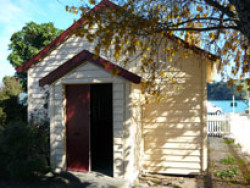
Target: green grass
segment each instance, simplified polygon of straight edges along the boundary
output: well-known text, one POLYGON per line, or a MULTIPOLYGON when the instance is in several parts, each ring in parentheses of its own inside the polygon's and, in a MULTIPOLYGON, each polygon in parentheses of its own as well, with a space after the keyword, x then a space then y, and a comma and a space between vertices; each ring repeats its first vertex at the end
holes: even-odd
POLYGON ((236 168, 230 168, 232 169, 224 170, 216 172, 216 176, 222 178, 220 179, 228 178, 232 178, 238 175, 238 169, 236 168))
POLYGON ((232 145, 236 148, 240 148, 242 147, 238 144, 237 144, 232 145))
POLYGON ((250 172, 249 174, 247 174, 243 177, 247 180, 246 181, 250 183, 250 172))
POLYGON ((213 164, 212 163, 210 168, 213 170, 216 169, 217 165, 213 164))
POLYGON ((245 160, 241 159, 239 159, 238 162, 239 165, 245 165, 246 164, 245 160))
POLYGON ((179 185, 175 184, 173 184, 172 187, 175 188, 181 188, 179 185))
POLYGON ((234 140, 224 140, 224 143, 229 144, 233 144, 234 142, 234 140))
POLYGON ((159 179, 152 179, 151 181, 156 184, 160 184, 161 182, 161 180, 159 179))
POLYGON ((232 165, 236 163, 236 159, 232 156, 228 156, 228 157, 221 159, 220 163, 221 161, 221 164, 228 165, 232 165))
POLYGON ((231 183, 235 184, 239 184, 241 182, 238 180, 230 180, 231 183))

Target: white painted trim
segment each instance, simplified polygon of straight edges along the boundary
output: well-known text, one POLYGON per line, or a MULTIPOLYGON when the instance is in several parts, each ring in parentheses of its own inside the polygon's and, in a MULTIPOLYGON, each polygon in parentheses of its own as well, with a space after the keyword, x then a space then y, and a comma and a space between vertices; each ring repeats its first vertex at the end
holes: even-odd
POLYGON ((55 169, 56 161, 56 156, 55 147, 54 147, 56 139, 55 136, 55 120, 54 122, 55 112, 54 99, 55 89, 54 85, 51 85, 50 88, 50 99, 49 108, 50 124, 50 163, 53 169, 54 167, 55 169))
POLYGON ((66 141, 66 86, 63 84, 61 84, 61 89, 63 90, 61 90, 63 97, 62 106, 63 108, 61 114, 62 112, 62 119, 61 121, 63 129, 63 148, 64 146, 63 153, 63 170, 65 170, 66 172, 67 169, 66 154, 67 153, 66 148, 67 148, 66 145, 67 144, 66 141))
POLYGON ((206 127, 207 120, 206 116, 207 112, 206 110, 207 92, 206 88, 207 70, 207 65, 206 61, 208 61, 202 57, 201 58, 201 66, 202 64, 201 71, 201 98, 202 96, 201 103, 201 142, 201 172, 206 172, 207 170, 208 160, 207 155, 208 155, 207 146, 207 125, 206 127))
MULTIPOLYGON (((60 85, 62 89, 61 90, 57 90, 57 93, 56 94, 60 93, 62 93, 58 95, 63 96, 58 100, 62 102, 63 109, 60 112, 62 116, 61 121, 62 127, 63 127, 62 131, 63 139, 63 150, 62 161, 61 165, 57 167, 55 166, 56 171, 59 172, 62 170, 66 171, 67 170, 66 157, 66 89, 65 91, 66 85, 71 85, 69 84, 62 83, 60 80, 55 83, 55 84, 60 87, 60 85)), ((124 85, 127 83, 125 82, 121 83, 112 81, 110 82, 101 82, 104 83, 108 83, 112 84, 112 93, 113 99, 112 98, 113 104, 113 155, 113 176, 116 177, 123 177, 124 173, 123 168, 122 170, 117 166, 115 162, 116 162, 115 152, 123 152, 122 148, 121 148, 116 151, 114 151, 115 149, 115 139, 118 138, 117 135, 117 130, 114 127, 114 125, 118 123, 114 117, 116 115, 117 115, 115 111, 114 112, 115 107, 114 92, 117 92, 117 88, 116 90, 113 89, 114 87, 114 85, 124 85), (114 133, 115 132, 116 130, 116 133, 114 133)), ((96 83, 86 82, 78 82, 77 84, 94 84, 96 83)), ((123 138, 122 133, 122 128, 119 134, 121 134, 119 137, 123 138)), ((53 163, 53 164, 57 164, 56 159, 55 160, 53 163)), ((55 91, 53 91, 53 96, 55 97, 55 91)), ((123 158, 119 159, 123 161, 123 158)), ((124 111, 122 111, 123 113, 121 114, 124 114, 124 111)), ((122 87, 122 91, 124 91, 123 89, 122 87)), ((124 121, 123 117, 122 120, 123 121, 124 121)), ((122 96, 121 96, 122 98, 124 97, 122 96)), ((124 106, 121 107, 124 108, 124 106)), ((56 148, 53 149, 56 150, 56 148)))
POLYGON ((62 78, 61 83, 66 84, 93 84, 97 83, 95 84, 101 83, 99 84, 104 83, 119 83, 121 84, 125 82, 121 79, 117 77, 112 78, 112 77, 110 78, 87 78, 71 79, 63 79, 62 78), (116 78, 118 79, 115 79, 116 78))

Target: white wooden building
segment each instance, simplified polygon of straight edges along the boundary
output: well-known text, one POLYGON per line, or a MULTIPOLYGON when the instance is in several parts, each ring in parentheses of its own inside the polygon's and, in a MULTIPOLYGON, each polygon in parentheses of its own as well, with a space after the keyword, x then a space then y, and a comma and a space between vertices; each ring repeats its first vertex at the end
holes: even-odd
MULTIPOLYGON (((176 85, 181 89, 177 92, 173 92, 170 85, 162 84, 169 96, 160 103, 153 102, 146 104, 141 89, 146 77, 137 67, 137 62, 127 68, 106 54, 101 53, 100 57, 94 58, 94 45, 89 43, 87 39, 74 36, 72 32, 83 23, 84 18, 82 18, 65 31, 35 56, 17 69, 18 72, 26 71, 28 75, 28 110, 29 118, 33 117, 38 119, 49 118, 50 122, 51 164, 53 169, 57 170, 86 171, 99 171, 105 173, 109 170, 108 174, 115 177, 122 177, 131 181, 135 180, 140 172, 151 172, 184 175, 195 175, 206 171, 207 167, 206 103, 206 83, 212 81, 215 56, 197 47, 187 47, 180 45, 177 55, 186 50, 190 50, 194 52, 190 58, 186 59, 179 57, 178 63, 167 62, 168 71, 172 66, 170 74, 176 78, 176 85), (44 110, 44 105, 49 95, 49 111, 44 110), (114 77, 112 73, 113 68, 119 70, 119 74, 114 77), (103 160, 106 164, 104 168, 103 160)), ((106 8, 113 5, 109 1, 104 0, 97 6, 106 8)), ((174 36, 168 39, 170 44, 176 44, 178 39, 174 36)), ((150 100, 154 101, 153 95, 150 100)))

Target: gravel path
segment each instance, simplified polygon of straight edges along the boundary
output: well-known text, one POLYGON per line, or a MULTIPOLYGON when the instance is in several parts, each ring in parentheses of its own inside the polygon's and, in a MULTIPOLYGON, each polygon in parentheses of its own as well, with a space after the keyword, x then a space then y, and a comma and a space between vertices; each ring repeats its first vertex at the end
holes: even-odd
POLYGON ((217 188, 246 188, 250 187, 250 185, 247 181, 245 177, 249 175, 250 175, 248 170, 247 170, 243 164, 245 164, 245 163, 235 150, 237 148, 231 141, 223 139, 224 138, 209 137, 209 167, 208 172, 209 176, 208 180, 210 183, 210 187, 217 188))

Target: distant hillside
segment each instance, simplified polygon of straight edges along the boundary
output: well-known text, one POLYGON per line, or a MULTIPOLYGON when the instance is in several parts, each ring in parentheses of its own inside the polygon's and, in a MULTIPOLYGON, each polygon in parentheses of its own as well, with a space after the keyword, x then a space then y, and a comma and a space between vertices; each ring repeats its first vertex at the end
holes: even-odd
POLYGON ((208 84, 207 85, 207 99, 210 100, 232 100, 232 96, 234 95, 236 100, 240 100, 248 98, 247 97, 246 91, 244 90, 238 93, 235 87, 236 86, 228 87, 226 82, 214 82, 216 83, 208 84))

